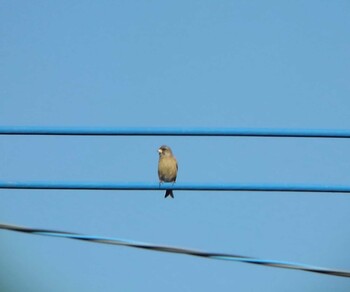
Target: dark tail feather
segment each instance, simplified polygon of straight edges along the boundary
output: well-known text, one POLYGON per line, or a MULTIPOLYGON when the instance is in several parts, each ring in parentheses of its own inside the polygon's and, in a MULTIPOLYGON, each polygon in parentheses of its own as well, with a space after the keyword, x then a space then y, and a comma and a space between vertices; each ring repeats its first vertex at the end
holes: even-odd
POLYGON ((174 198, 173 191, 169 189, 167 189, 165 194, 165 198, 168 198, 166 197, 171 196, 171 198, 174 198))

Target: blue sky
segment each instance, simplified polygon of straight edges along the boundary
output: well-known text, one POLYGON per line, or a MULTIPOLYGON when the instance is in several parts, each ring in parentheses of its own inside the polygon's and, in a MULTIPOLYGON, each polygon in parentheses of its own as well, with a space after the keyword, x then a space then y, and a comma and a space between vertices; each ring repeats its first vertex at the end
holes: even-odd
MULTIPOLYGON (((350 2, 342 1, 153 1, 1 1, 0 18, 0 125, 142 127, 195 127, 310 128, 349 129, 350 87, 350 2)), ((330 194, 211 192, 175 192, 175 200, 165 200, 161 191, 133 192, 0 190, 0 222, 71 231, 264 258, 293 261, 349 270, 349 196, 330 194)), ((281 183, 350 184, 350 140, 167 137, 37 137, 1 136, 0 141, 0 180, 157 182, 157 148, 164 143, 170 145, 179 162, 178 181, 192 183, 281 183)), ((244 264, 208 260, 183 256, 0 231, 0 284, 9 291, 214 291, 349 291, 349 279, 244 264)))

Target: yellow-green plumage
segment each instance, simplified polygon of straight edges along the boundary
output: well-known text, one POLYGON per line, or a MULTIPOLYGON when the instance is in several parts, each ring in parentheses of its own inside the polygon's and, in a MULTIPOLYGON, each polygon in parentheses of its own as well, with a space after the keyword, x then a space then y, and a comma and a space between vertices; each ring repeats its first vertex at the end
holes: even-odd
MULTIPOLYGON (((171 150, 170 147, 163 145, 158 150, 159 154, 158 173, 160 183, 165 182, 175 182, 176 180, 177 175, 178 167, 176 159, 173 155, 171 150)), ((166 192, 165 197, 170 196, 173 198, 173 191, 169 188, 166 192)))

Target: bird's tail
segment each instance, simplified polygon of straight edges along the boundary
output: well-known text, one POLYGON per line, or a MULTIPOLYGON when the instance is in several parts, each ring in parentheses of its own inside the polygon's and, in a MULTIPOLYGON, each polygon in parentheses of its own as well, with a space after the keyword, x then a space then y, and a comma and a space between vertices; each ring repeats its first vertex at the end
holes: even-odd
POLYGON ((169 196, 172 198, 174 198, 173 191, 171 189, 167 189, 165 194, 165 198, 167 198, 169 196))

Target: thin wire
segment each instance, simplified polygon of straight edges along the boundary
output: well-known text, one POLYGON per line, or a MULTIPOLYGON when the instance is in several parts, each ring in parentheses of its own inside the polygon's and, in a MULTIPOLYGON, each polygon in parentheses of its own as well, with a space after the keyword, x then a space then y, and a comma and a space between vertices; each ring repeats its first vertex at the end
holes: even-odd
POLYGON ((259 129, 249 128, 169 128, 114 128, 92 127, 42 127, 20 126, 2 126, 0 129, 0 135, 67 135, 90 136, 228 136, 251 137, 277 137, 322 138, 350 138, 350 130, 324 129, 273 129, 263 128, 259 129))
POLYGON ((150 191, 171 189, 178 191, 241 191, 264 192, 297 192, 320 193, 350 193, 350 185, 316 185, 294 184, 246 184, 232 183, 208 184, 178 183, 174 184, 168 183, 161 184, 155 183, 143 183, 131 182, 127 183, 109 182, 58 182, 36 181, 23 182, 17 181, 7 181, 9 182, 0 181, 0 189, 22 189, 45 190, 130 190, 137 191, 146 190, 150 191))
POLYGON ((350 277, 350 271, 338 270, 291 262, 283 261, 267 260, 233 254, 219 253, 214 253, 184 248, 169 246, 159 245, 122 239, 86 235, 69 232, 45 229, 31 228, 16 225, 2 224, 0 222, 0 229, 33 234, 37 235, 57 237, 79 240, 97 243, 123 246, 171 253, 182 254, 219 260, 234 261, 273 267, 298 270, 324 274, 343 277, 350 277))

